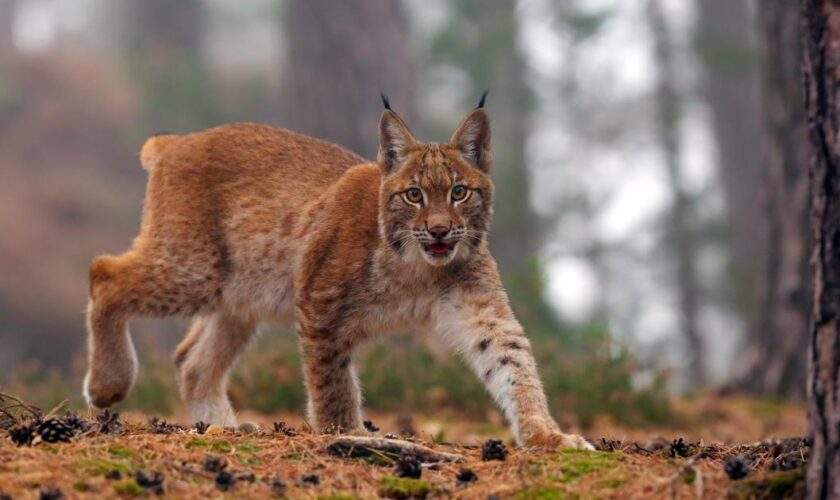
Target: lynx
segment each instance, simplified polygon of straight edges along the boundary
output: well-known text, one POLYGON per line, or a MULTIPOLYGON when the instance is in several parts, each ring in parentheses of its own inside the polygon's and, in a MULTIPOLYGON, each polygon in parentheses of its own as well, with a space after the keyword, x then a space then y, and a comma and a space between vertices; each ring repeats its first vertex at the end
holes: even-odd
POLYGON ((133 316, 189 315, 194 321, 175 354, 182 396, 194 419, 227 427, 237 423, 226 393, 228 372, 261 323, 297 325, 308 395, 307 419, 313 428, 352 430, 362 427, 360 387, 351 355, 361 342, 387 333, 414 330, 425 332, 463 355, 503 411, 519 444, 558 447, 592 448, 582 437, 562 433, 550 415, 529 342, 512 312, 486 241, 495 191, 491 182, 490 123, 483 101, 467 115, 447 143, 419 143, 383 95, 378 162, 371 163, 335 145, 286 130, 253 124, 225 125, 194 134, 153 136, 143 145, 139 161, 150 174, 139 233, 130 250, 118 256, 99 256, 90 265, 90 299, 88 308, 89 364, 84 393, 90 405, 104 409, 123 399, 136 379, 137 360, 126 322, 133 316))

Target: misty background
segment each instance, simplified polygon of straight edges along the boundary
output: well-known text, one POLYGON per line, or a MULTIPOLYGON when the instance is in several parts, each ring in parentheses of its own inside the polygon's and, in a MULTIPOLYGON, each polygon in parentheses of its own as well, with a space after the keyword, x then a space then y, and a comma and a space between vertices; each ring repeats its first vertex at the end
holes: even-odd
MULTIPOLYGON (((797 5, 783 0, 353 0, 178 0, 0 0, 0 385, 31 391, 35 401, 78 397, 85 358, 83 311, 87 300, 87 265, 96 254, 124 252, 137 232, 146 179, 137 157, 145 137, 160 132, 184 133, 234 121, 261 121, 330 140, 374 159, 382 90, 421 140, 443 142, 488 87, 497 196, 490 241, 517 314, 534 342, 552 404, 585 422, 586 412, 637 413, 641 421, 665 418, 667 395, 712 389, 800 399, 804 393, 808 306, 805 142, 798 69, 797 5)), ((478 380, 419 336, 384 340, 369 348, 361 367, 368 405, 385 409, 434 404, 481 412, 488 403, 478 380)), ((262 411, 302 408, 303 392, 293 334, 268 331, 233 377, 233 401, 262 411)), ((142 320, 131 325, 141 356, 141 378, 130 405, 174 412, 174 382, 167 352, 187 330, 184 320, 142 320)))

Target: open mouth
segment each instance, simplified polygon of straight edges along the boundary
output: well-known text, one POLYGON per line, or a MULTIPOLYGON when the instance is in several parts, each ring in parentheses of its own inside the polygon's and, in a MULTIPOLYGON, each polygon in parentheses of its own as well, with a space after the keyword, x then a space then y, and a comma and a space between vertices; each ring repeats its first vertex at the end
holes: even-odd
POLYGON ((442 241, 429 244, 424 244, 423 247, 426 252, 433 257, 445 257, 449 255, 454 249, 455 245, 454 243, 447 243, 442 241))

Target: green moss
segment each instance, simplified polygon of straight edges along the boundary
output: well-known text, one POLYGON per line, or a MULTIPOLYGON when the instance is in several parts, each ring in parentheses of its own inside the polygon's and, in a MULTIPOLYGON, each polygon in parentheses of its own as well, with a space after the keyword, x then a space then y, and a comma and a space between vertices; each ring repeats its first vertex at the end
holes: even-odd
POLYGON ((360 498, 355 495, 346 493, 342 493, 332 493, 325 495, 319 496, 317 500, 357 500, 360 498))
POLYGON ((244 465, 260 465, 264 462, 260 459, 255 457, 251 457, 237 456, 236 458, 238 462, 244 465))
POLYGON ((398 499, 421 498, 425 498, 431 490, 431 486, 428 481, 421 479, 417 479, 399 478, 391 476, 386 476, 381 479, 380 486, 380 493, 383 497, 398 499))
POLYGON ((516 493, 513 498, 517 500, 564 500, 577 497, 556 487, 539 487, 537 488, 529 488, 516 493))
POLYGON ((257 453, 263 449, 259 444, 252 440, 244 440, 236 443, 236 451, 240 453, 253 454, 257 453))
POLYGON ((571 482, 591 473, 607 471, 615 469, 619 460, 623 458, 622 452, 604 452, 581 450, 565 450, 558 455, 556 460, 563 475, 562 482, 571 482))
POLYGON ((771 499, 795 497, 800 489, 804 488, 805 476, 804 468, 795 469, 795 470, 770 473, 753 478, 749 478, 736 482, 730 489, 730 497, 736 499, 771 499))
POLYGON ((232 452, 234 448, 230 441, 224 440, 218 440, 211 443, 210 449, 215 452, 224 454, 228 454, 232 452))
POLYGON ((125 458, 136 458, 140 456, 140 455, 137 451, 127 447, 116 445, 107 448, 107 452, 111 455, 116 457, 125 458))
MULTIPOLYGON (((233 444, 227 440, 211 440, 204 438, 193 438, 185 443, 185 448, 190 449, 205 448, 218 453, 229 454, 234 450, 233 444)), ((247 453, 252 452, 247 450, 255 449, 246 445, 244 450, 240 446, 238 449, 247 453)))
POLYGON ((602 480, 597 483, 599 487, 609 489, 615 489, 621 486, 626 483, 626 479, 623 477, 613 477, 611 478, 607 478, 602 480))
POLYGON ((205 448, 209 446, 211 442, 209 439, 203 438, 193 438, 185 443, 185 447, 188 449, 205 448))
POLYGON ((82 493, 91 491, 92 489, 91 485, 85 482, 81 481, 77 482, 75 482, 72 486, 72 487, 75 491, 82 492, 82 493))
POLYGON ((128 480, 114 484, 113 488, 115 492, 121 495, 136 496, 140 496, 144 494, 144 489, 140 486, 133 480, 128 480))
POLYGON ((76 463, 75 468, 81 472, 102 475, 106 474, 112 470, 116 470, 122 473, 127 473, 132 472, 132 467, 124 463, 110 460, 91 458, 89 459, 81 459, 76 463))

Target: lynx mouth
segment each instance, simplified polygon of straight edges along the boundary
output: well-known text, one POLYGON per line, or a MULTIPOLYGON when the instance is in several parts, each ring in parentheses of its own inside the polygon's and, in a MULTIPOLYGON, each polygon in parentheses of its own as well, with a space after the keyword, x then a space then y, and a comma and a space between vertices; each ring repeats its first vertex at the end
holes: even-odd
POLYGON ((441 241, 439 241, 429 244, 423 244, 424 251, 432 257, 437 258, 446 257, 451 254, 455 247, 455 242, 449 243, 441 241))

